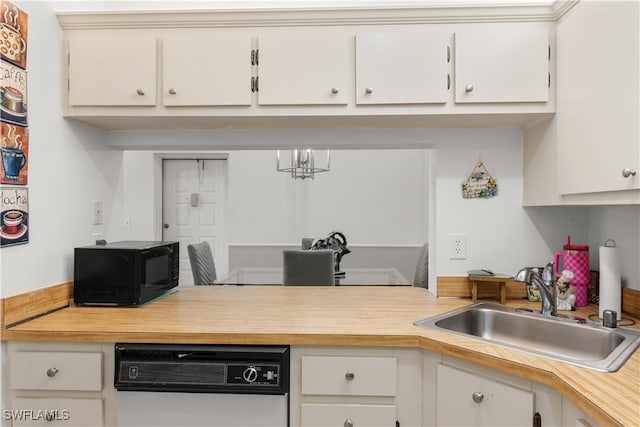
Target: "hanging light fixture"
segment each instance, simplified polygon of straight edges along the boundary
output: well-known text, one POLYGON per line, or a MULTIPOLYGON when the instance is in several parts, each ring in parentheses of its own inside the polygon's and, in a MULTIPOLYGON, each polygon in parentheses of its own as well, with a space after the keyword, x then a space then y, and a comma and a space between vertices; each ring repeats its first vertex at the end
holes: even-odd
POLYGON ((330 150, 314 150, 310 148, 297 148, 290 150, 290 156, 281 155, 281 150, 277 150, 276 156, 277 158, 277 171, 290 173, 293 179, 304 179, 309 178, 314 179, 315 173, 325 172, 330 170, 330 150))

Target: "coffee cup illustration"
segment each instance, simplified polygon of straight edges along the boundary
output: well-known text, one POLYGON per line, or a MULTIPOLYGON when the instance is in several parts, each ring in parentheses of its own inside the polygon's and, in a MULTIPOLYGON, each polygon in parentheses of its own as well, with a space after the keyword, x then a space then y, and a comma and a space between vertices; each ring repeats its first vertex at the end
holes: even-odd
POLYGON ((27 45, 21 33, 15 28, 3 22, 0 26, 0 51, 2 55, 13 61, 19 62, 21 59, 21 55, 26 51, 27 45))
POLYGON ((9 210, 4 213, 2 217, 4 225, 4 233, 9 234, 17 234, 20 226, 23 222, 24 216, 22 212, 17 210, 9 210))
POLYGON ((2 105, 9 110, 18 113, 24 113, 24 98, 22 92, 15 88, 11 87, 0 87, 0 97, 2 105))
POLYGON ((0 149, 4 170, 4 174, 7 179, 12 180, 18 180, 20 171, 26 164, 27 160, 25 155, 23 151, 19 149, 13 148, 1 147, 0 149))

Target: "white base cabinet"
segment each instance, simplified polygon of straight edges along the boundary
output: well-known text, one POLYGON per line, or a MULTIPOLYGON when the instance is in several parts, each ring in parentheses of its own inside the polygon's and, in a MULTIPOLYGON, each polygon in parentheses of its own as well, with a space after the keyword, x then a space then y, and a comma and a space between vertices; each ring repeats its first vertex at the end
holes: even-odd
POLYGON ((532 425, 534 410, 534 397, 533 393, 504 384, 497 381, 444 365, 439 364, 437 374, 437 426, 458 426, 462 425, 487 426, 519 426, 528 427, 532 425))
POLYGON ((115 426, 115 391, 113 387, 113 344, 83 343, 9 342, 7 346, 6 360, 3 375, 3 426, 34 426, 47 425, 77 427, 115 426))
POLYGON ((376 426, 394 427, 397 421, 400 426, 422 426, 422 351, 417 349, 337 347, 292 347, 291 357, 290 412, 290 427, 317 427, 336 426, 343 427, 376 426))

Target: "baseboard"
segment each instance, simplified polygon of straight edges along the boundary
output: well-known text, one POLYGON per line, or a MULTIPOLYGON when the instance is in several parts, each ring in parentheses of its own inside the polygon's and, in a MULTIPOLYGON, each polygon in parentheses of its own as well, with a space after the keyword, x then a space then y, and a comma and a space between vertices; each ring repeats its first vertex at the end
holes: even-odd
MULTIPOLYGON (((437 297, 448 297, 471 298, 471 282, 467 276, 438 276, 437 281, 437 297)), ((526 287, 523 283, 516 282, 511 279, 507 281, 506 290, 506 295, 507 299, 522 299, 527 297, 526 287)), ((478 298, 484 298, 491 297, 499 299, 499 287, 498 283, 486 282, 478 285, 478 298)))
POLYGON ((636 317, 640 317, 640 291, 626 288, 622 288, 622 311, 630 314, 636 317))
POLYGON ((73 282, 71 281, 27 292, 0 299, 0 327, 3 329, 9 326, 54 310, 68 306, 70 301, 73 297, 73 282))

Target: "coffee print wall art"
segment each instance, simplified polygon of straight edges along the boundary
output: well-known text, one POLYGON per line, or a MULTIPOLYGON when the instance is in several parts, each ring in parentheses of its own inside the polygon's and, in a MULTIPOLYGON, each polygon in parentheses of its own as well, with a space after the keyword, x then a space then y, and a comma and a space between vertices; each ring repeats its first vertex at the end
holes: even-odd
POLYGON ((2 1, 0 11, 0 57, 5 60, 23 69, 26 69, 27 53, 28 15, 8 1, 2 1))
POLYGON ((28 128, 23 127, 1 122, 0 125, 1 130, 0 135, 0 152, 1 156, 0 171, 0 183, 5 184, 26 185, 28 173, 28 143, 29 139, 28 132, 28 128))
POLYGON ((28 189, 17 187, 0 187, 0 247, 28 243, 29 237, 29 220, 28 197, 28 189))
POLYGON ((26 94, 27 88, 27 71, 15 66, 4 60, 0 60, 0 110, 3 117, 1 121, 27 127, 27 98, 26 94))

